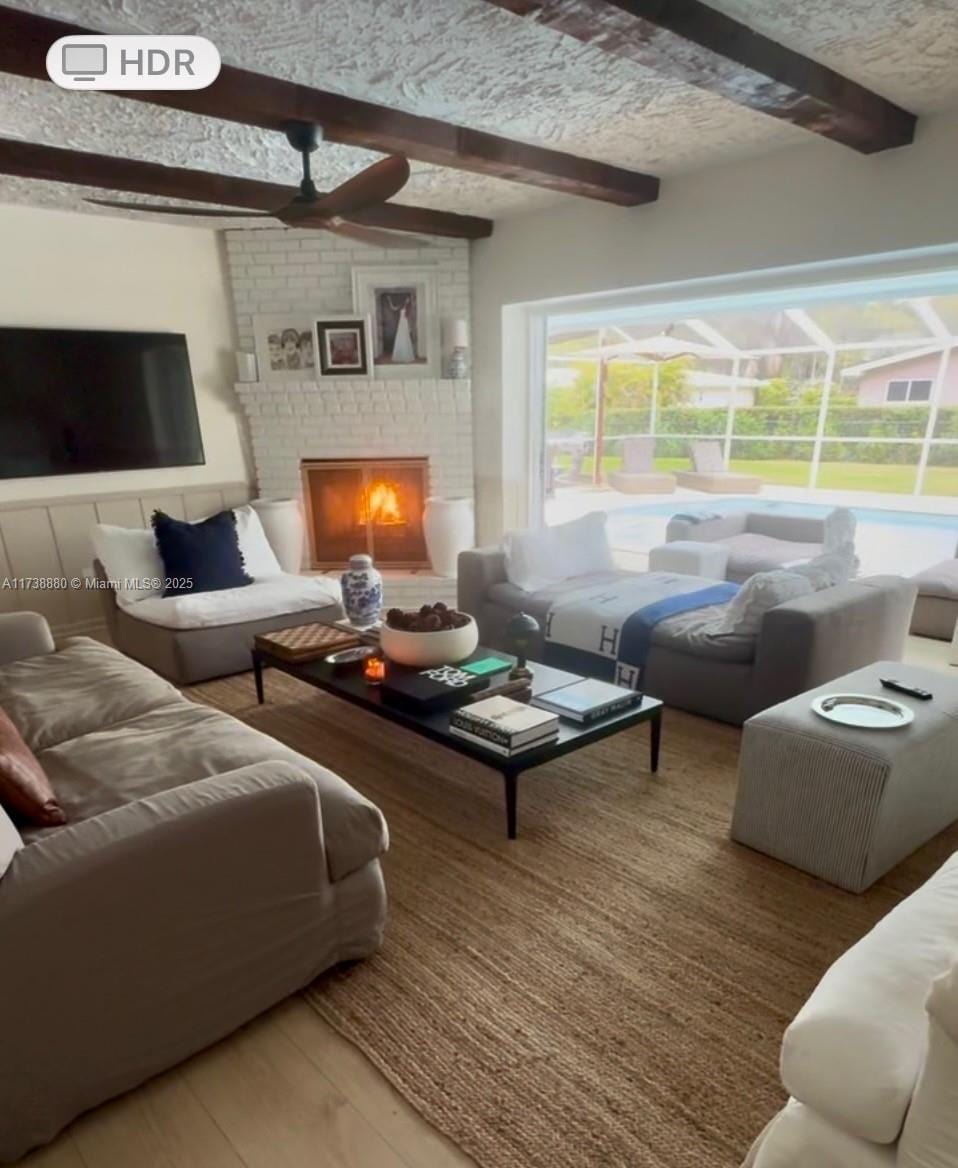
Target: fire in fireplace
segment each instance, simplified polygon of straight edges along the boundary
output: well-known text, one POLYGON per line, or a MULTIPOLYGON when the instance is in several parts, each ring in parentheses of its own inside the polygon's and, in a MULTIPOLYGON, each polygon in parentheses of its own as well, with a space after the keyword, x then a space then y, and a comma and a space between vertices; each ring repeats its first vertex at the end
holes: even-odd
POLYGON ((399 483, 377 479, 369 484, 360 494, 358 502, 360 524, 387 525, 404 525, 408 522, 403 505, 403 489, 399 483))
POLYGON ((422 522, 424 504, 427 492, 428 458, 382 458, 349 460, 303 460, 301 467, 311 566, 318 569, 345 565, 353 553, 368 552, 379 566, 411 568, 429 566, 422 522))

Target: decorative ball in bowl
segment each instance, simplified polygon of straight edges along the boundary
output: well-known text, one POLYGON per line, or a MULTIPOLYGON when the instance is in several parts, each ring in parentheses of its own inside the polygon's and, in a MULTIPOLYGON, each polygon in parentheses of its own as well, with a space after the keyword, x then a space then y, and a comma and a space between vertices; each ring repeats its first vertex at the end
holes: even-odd
POLYGON ((380 644, 385 657, 399 664, 424 668, 461 662, 474 652, 478 644, 478 628, 472 616, 448 608, 443 602, 432 605, 425 605, 418 610, 410 611, 393 608, 388 611, 380 635, 380 644))

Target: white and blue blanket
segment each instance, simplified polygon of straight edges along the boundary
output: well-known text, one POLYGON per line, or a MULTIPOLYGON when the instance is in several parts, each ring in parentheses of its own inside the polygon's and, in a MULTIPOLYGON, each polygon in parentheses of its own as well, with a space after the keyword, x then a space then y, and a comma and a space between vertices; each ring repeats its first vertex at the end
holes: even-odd
POLYGON ((655 625, 670 617, 730 601, 738 591, 739 585, 726 582, 705 584, 699 577, 663 572, 656 572, 587 584, 566 593, 551 606, 545 621, 546 664, 605 679, 639 691, 655 625))

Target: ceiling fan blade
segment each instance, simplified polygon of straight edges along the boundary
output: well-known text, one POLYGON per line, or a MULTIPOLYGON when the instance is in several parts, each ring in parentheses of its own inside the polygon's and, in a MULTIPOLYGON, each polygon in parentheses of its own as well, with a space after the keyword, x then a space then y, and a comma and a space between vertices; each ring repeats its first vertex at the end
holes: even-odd
POLYGON ((349 214, 388 200, 404 187, 410 176, 409 162, 402 156, 392 156, 381 160, 364 170, 312 204, 312 209, 330 218, 349 214))
POLYGON ((314 223, 300 224, 300 226, 311 226, 331 232, 371 246, 383 248, 416 248, 432 246, 427 240, 403 233, 387 231, 347 222, 338 218, 333 220, 325 219, 314 223))
POLYGON ((93 199, 84 199, 85 202, 105 207, 151 213, 203 217, 230 218, 273 218, 272 213, 257 211, 218 210, 207 208, 194 208, 142 202, 93 199))

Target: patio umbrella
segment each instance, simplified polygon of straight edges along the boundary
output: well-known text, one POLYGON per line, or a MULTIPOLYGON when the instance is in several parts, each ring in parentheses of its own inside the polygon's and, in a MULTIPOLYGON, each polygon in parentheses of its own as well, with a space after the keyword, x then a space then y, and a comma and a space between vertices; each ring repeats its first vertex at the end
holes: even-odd
POLYGON ((576 353, 576 359, 598 360, 599 366, 596 412, 595 449, 593 464, 593 483, 598 485, 602 480, 601 468, 604 434, 605 410, 605 394, 609 362, 626 359, 632 363, 648 363, 653 365, 652 410, 655 414, 659 385, 659 366, 663 362, 685 356, 726 360, 735 359, 739 352, 730 346, 721 346, 678 338, 664 332, 647 337, 625 340, 611 344, 602 344, 597 348, 576 353))

